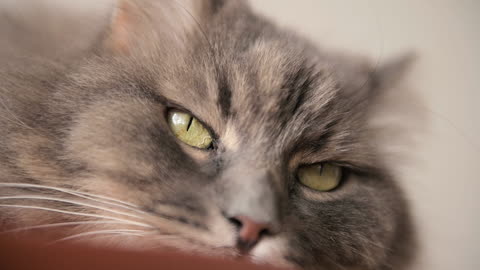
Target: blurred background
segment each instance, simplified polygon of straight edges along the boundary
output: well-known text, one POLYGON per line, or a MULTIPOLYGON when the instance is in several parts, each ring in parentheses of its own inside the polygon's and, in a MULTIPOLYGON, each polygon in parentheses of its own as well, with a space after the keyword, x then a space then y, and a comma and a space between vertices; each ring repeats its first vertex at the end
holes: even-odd
MULTIPOLYGON (((408 198, 412 205, 420 236, 420 249, 414 269, 433 269, 437 270, 458 269, 480 269, 480 210, 480 194, 480 178, 476 170, 480 164, 480 106, 476 104, 480 99, 480 1, 468 0, 417 1, 413 0, 394 1, 376 0, 357 1, 353 0, 299 0, 295 1, 279 0, 258 0, 251 1, 254 8, 286 27, 296 30, 323 47, 365 55, 381 63, 394 56, 406 51, 415 51, 419 58, 409 80, 416 93, 424 101, 415 105, 422 110, 428 120, 411 152, 414 161, 403 167, 400 173, 402 186, 407 190, 408 198)), ((114 0, 0 0, 0 46, 4 48, 15 47, 16 51, 33 49, 61 57, 88 47, 105 25, 114 0), (12 35, 12 31, 16 31, 14 40, 3 38, 12 35), (51 49, 52 40, 56 45, 55 51, 51 49)))

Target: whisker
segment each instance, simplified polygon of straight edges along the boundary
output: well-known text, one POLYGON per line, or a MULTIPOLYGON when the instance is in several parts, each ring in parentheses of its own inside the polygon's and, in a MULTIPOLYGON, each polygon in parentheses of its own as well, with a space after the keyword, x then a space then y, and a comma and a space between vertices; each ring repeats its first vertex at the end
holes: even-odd
POLYGON ((72 215, 81 216, 93 217, 97 218, 113 220, 124 222, 124 223, 129 224, 136 225, 142 227, 152 228, 154 227, 147 224, 128 220, 115 217, 101 215, 85 213, 80 213, 57 209, 45 207, 36 206, 22 205, 18 205, 0 204, 0 207, 5 207, 18 208, 29 209, 42 210, 46 211, 55 212, 72 215))
POLYGON ((89 197, 91 197, 106 200, 118 203, 127 206, 134 207, 130 210, 135 210, 139 211, 137 205, 116 199, 106 196, 93 194, 85 192, 77 191, 71 189, 55 187, 43 185, 34 184, 20 183, 0 183, 0 187, 4 187, 33 188, 53 190, 62 192, 80 197, 108 204, 110 204, 109 202, 105 202, 96 200, 89 197))
POLYGON ((119 211, 118 211, 103 207, 90 204, 77 201, 73 200, 64 199, 51 197, 41 196, 22 196, 18 195, 20 196, 0 196, 0 200, 21 199, 43 200, 62 202, 69 203, 77 205, 89 207, 106 211, 118 214, 141 219, 143 218, 139 216, 119 211))
POLYGON ((79 238, 87 236, 102 234, 117 234, 128 235, 139 236, 143 236, 147 233, 141 230, 135 230, 125 229, 123 230, 117 229, 113 230, 102 230, 85 232, 69 236, 52 242, 53 243, 79 238))
POLYGON ((0 233, 0 234, 4 234, 17 232, 30 230, 39 229, 58 227, 67 226, 83 225, 88 224, 92 224, 96 225, 103 224, 125 224, 124 222, 114 221, 81 221, 77 222, 69 222, 57 223, 47 224, 17 228, 1 232, 0 233))

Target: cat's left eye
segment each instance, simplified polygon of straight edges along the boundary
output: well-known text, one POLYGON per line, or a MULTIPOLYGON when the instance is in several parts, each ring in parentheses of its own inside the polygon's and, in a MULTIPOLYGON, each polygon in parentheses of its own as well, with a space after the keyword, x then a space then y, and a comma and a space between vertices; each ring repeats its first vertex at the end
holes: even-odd
POLYGON ((329 163, 319 163, 316 164, 305 166, 300 167, 297 174, 298 180, 304 185, 314 190, 323 192, 330 191, 336 188, 340 183, 342 175, 342 167, 329 163))
POLYGON ((187 113, 176 110, 170 110, 168 113, 168 122, 171 129, 177 138, 183 142, 191 146, 203 149, 206 149, 211 147, 213 139, 209 131, 205 127, 198 119, 187 113))

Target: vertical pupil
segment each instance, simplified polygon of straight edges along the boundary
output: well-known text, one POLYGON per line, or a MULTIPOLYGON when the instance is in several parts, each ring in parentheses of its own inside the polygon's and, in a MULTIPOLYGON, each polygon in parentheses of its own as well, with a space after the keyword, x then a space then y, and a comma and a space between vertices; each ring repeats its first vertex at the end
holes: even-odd
POLYGON ((187 127, 187 130, 188 132, 191 126, 193 121, 193 117, 190 117, 187 127))
POLYGON ((322 175, 324 167, 323 169, 324 166, 320 165, 319 165, 318 164, 317 169, 319 174, 322 175))

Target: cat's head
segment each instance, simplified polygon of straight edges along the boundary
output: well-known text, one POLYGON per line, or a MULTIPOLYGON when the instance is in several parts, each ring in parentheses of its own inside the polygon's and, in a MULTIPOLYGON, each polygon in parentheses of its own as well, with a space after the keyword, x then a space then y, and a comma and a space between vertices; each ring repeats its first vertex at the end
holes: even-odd
POLYGON ((246 2, 213 0, 191 1, 142 1, 120 1, 112 17, 112 23, 93 54, 56 82, 38 109, 43 116, 35 121, 23 120, 34 128, 12 139, 19 154, 13 157, 30 183, 63 188, 114 198, 127 204, 100 197, 29 186, 28 195, 55 197, 61 200, 25 200, 28 204, 84 214, 89 216, 28 210, 23 223, 38 224, 71 221, 87 222, 74 227, 69 234, 98 231, 88 235, 89 240, 145 248, 165 246, 211 254, 230 256, 245 254, 260 262, 325 269, 388 269, 406 259, 412 236, 406 205, 377 145, 370 121, 382 93, 388 89, 404 71, 404 62, 400 61, 378 67, 365 60, 319 50, 294 34, 280 29, 251 11, 246 2), (105 223, 89 224, 92 220, 105 223))

